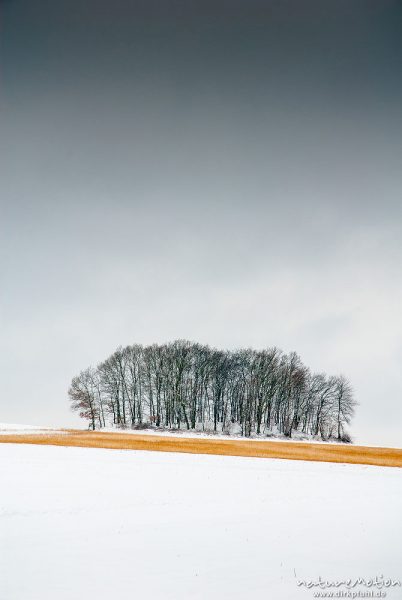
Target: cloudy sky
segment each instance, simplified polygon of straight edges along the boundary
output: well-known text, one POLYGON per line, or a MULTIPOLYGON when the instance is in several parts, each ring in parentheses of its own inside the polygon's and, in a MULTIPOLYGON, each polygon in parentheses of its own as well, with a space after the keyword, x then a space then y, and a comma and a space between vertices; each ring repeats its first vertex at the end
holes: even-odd
POLYGON ((311 370, 345 374, 352 382, 360 406, 352 429, 356 441, 401 446, 402 396, 402 230, 402 2, 393 0, 186 0, 35 0, 0 0, 0 421, 73 426, 80 422, 69 410, 67 392, 70 380, 78 371, 107 357, 119 344, 160 342, 185 338, 227 348, 280 346, 285 351, 296 350, 311 370))

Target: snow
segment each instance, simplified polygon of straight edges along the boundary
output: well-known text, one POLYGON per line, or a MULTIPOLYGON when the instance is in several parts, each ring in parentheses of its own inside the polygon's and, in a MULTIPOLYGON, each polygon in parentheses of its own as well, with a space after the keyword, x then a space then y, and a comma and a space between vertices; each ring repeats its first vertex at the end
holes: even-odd
POLYGON ((0 430, 14 431, 17 430, 30 430, 47 429, 42 427, 32 425, 12 424, 6 423, 0 423, 0 430))
POLYGON ((53 432, 51 428, 35 426, 31 425, 13 424, 0 423, 0 435, 12 435, 35 434, 39 434, 53 432))
POLYGON ((146 428, 130 429, 131 428, 124 429, 109 427, 95 430, 101 433, 113 433, 133 435, 150 435, 172 437, 195 438, 233 440, 240 440, 250 442, 265 442, 269 441, 280 442, 301 442, 305 443, 336 444, 345 446, 344 443, 333 440, 326 441, 317 436, 316 437, 308 436, 295 431, 291 438, 285 436, 281 434, 273 435, 262 434, 258 435, 254 434, 250 437, 232 434, 226 435, 218 431, 201 431, 182 429, 161 429, 150 426, 146 428))
MULTIPOLYGON (((149 435, 173 437, 200 438, 210 439, 214 438, 230 440, 257 441, 267 441, 290 442, 294 441, 310 443, 340 444, 336 440, 324 441, 321 438, 308 436, 295 431, 293 437, 289 438, 279 434, 271 435, 262 434, 258 436, 247 437, 233 434, 229 435, 225 435, 219 432, 209 431, 202 431, 182 429, 161 429, 149 424, 149 427, 134 429, 126 428, 108 427, 96 430, 101 433, 113 433, 133 435, 149 435)), ((57 435, 67 435, 71 432, 62 429, 27 425, 0 423, 0 435, 47 434, 57 433, 57 435)), ((90 429, 87 428, 80 430, 84 432, 93 431, 90 429)))
MULTIPOLYGON (((59 600, 127 598, 148 598, 152 600, 203 600, 259 598, 294 600, 313 597, 313 591, 296 585, 299 579, 366 577, 383 576, 402 579, 400 563, 402 528, 400 505, 402 494, 402 469, 267 459, 10 444, 0 444, 0 597, 9 600, 59 600)), ((387 591, 387 599, 400 598, 401 587, 387 591)))

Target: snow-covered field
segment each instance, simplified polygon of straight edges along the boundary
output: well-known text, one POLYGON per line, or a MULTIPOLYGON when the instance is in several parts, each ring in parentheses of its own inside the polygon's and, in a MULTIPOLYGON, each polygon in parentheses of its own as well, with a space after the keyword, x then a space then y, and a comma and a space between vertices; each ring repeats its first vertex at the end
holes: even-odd
MULTIPOLYGON (((59 600, 133 598, 173 600, 257 599, 294 600, 314 597, 315 590, 296 585, 298 580, 339 579, 382 576, 402 580, 402 522, 400 515, 402 492, 402 469, 265 459, 9 444, 0 444, 0 598, 6 600, 59 600)), ((402 587, 387 590, 387 598, 401 598, 402 587)))
MULTIPOLYGON (((133 429, 129 428, 125 429, 108 427, 96 431, 103 433, 114 433, 132 435, 154 435, 168 437, 177 436, 177 437, 200 438, 210 439, 216 437, 223 439, 231 440, 235 439, 251 441, 276 441, 280 442, 299 441, 307 443, 323 443, 338 444, 337 440, 323 441, 319 436, 313 437, 295 431, 292 438, 287 437, 282 434, 276 433, 269 436, 265 434, 257 435, 247 438, 238 434, 225 435, 220 432, 213 432, 212 430, 205 432, 200 430, 174 429, 161 429, 151 425, 148 427, 133 429)), ((68 431, 62 429, 19 424, 12 424, 0 423, 0 435, 9 435, 38 434, 49 433, 68 434, 68 431)), ((89 428, 83 428, 82 431, 87 432, 89 428)))
MULTIPOLYGON (((18 424, 0 423, 0 435, 11 435, 36 434, 51 433, 56 430, 47 427, 43 427, 28 425, 18 424)), ((58 433, 64 433, 58 430, 57 429, 58 433)))
POLYGON ((101 433, 115 433, 131 435, 153 435, 169 437, 175 436, 179 437, 208 439, 215 438, 230 440, 236 440, 263 442, 269 441, 288 442, 296 441, 298 442, 313 443, 336 444, 344 446, 345 444, 334 440, 326 441, 322 440, 320 436, 308 436, 296 431, 290 438, 278 433, 269 435, 262 433, 259 435, 254 434, 250 437, 242 436, 240 433, 236 434, 226 435, 220 432, 195 430, 188 430, 184 428, 180 429, 160 429, 154 426, 150 426, 146 428, 130 429, 131 428, 124 429, 108 427, 97 430, 101 433))

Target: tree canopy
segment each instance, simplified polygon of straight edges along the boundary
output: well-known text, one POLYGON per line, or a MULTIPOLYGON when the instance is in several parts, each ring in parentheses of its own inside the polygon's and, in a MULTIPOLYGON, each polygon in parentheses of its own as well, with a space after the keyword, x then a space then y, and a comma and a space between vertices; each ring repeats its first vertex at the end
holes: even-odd
POLYGON ((184 340, 177 340, 168 344, 145 346, 137 344, 118 348, 111 356, 94 368, 90 367, 73 378, 69 392, 72 409, 89 422, 93 429, 110 426, 123 427, 136 427, 148 424, 161 427, 240 434, 244 436, 281 434, 291 438, 294 431, 326 439, 334 438, 344 441, 351 441, 346 429, 354 413, 355 402, 350 384, 344 376, 328 376, 323 373, 312 373, 295 352, 287 354, 275 347, 263 350, 241 349, 233 351, 217 349, 184 340))

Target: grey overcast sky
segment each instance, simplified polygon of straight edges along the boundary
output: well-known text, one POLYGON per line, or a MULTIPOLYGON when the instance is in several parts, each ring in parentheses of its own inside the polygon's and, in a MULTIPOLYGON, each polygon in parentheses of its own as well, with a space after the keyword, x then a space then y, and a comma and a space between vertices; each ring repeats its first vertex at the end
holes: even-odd
POLYGON ((393 0, 108 0, 0 0, 0 292, 0 421, 64 426, 81 424, 69 410, 67 391, 71 378, 82 369, 107 357, 119 344, 163 342, 181 337, 227 348, 280 346, 284 351, 296 350, 311 369, 349 377, 360 405, 352 430, 357 442, 401 446, 402 399, 402 244, 402 2, 393 0))

